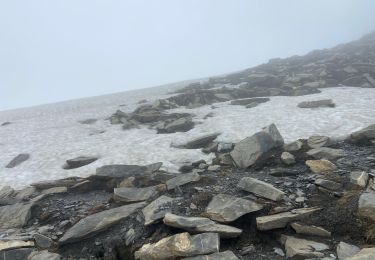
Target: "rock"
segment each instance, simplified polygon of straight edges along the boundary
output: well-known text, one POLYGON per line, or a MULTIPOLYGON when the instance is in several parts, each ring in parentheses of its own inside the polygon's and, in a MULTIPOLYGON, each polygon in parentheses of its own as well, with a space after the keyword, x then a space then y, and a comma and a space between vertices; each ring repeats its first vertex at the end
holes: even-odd
POLYGON ((207 170, 210 171, 218 171, 222 168, 221 167, 220 165, 213 165, 209 166, 207 170))
POLYGON ((1 123, 1 126, 6 126, 11 124, 11 122, 7 122, 9 121, 1 123))
POLYGON ((288 212, 285 212, 267 216, 257 217, 256 220, 258 230, 262 230, 262 231, 275 229, 280 228, 284 228, 289 222, 300 220, 308 216, 317 211, 321 210, 321 208, 300 208, 298 209, 294 209, 288 212))
POLYGON ((336 250, 337 252, 338 259, 341 260, 349 259, 360 251, 360 248, 356 246, 349 244, 348 244, 344 242, 340 242, 337 246, 336 250))
POLYGON ((189 164, 190 165, 182 165, 179 169, 180 172, 182 173, 186 173, 191 172, 194 168, 194 166, 189 164))
POLYGON ((78 122, 82 124, 86 124, 90 125, 93 124, 98 121, 97 119, 89 118, 90 119, 79 120, 78 122))
POLYGON ((31 196, 35 193, 36 193, 36 188, 34 187, 27 187, 23 189, 19 191, 18 190, 15 196, 15 199, 21 200, 21 201, 25 200, 29 200, 31 196))
POLYGON ((320 179, 316 179, 314 183, 316 185, 324 188, 330 190, 334 190, 334 191, 338 190, 342 188, 342 184, 333 181, 322 179, 318 178, 320 179))
POLYGON ((181 174, 171 179, 166 182, 167 188, 169 190, 173 189, 180 186, 193 182, 196 182, 200 180, 200 176, 199 174, 195 172, 193 172, 189 173, 181 174))
POLYGON ((182 145, 177 147, 188 149, 197 149, 206 147, 208 145, 216 139, 220 134, 221 133, 211 133, 213 134, 209 134, 198 137, 190 141, 189 141, 182 145))
POLYGON ((56 180, 47 181, 43 181, 35 183, 32 183, 31 186, 37 188, 35 189, 42 190, 47 189, 55 187, 71 187, 81 182, 87 180, 82 178, 76 177, 68 177, 68 178, 56 180))
POLYGON ((371 260, 375 259, 375 247, 371 247, 373 248, 365 248, 361 250, 356 254, 348 259, 349 260, 371 260))
POLYGON ((65 186, 61 187, 55 187, 43 190, 41 193, 43 195, 49 195, 65 193, 68 191, 67 187, 63 187, 65 186))
POLYGON ((301 150, 303 146, 303 143, 301 141, 297 140, 298 141, 295 141, 291 143, 284 145, 283 149, 285 150, 283 151, 290 152, 295 152, 301 150))
POLYGON ((167 213, 164 218, 163 221, 165 225, 186 230, 193 233, 204 233, 208 232, 217 233, 223 238, 232 238, 240 236, 243 230, 237 228, 225 225, 218 224, 211 220, 207 218, 201 217, 185 217, 176 215, 169 213, 167 213))
POLYGON ((325 254, 320 251, 328 250, 330 248, 326 244, 320 243, 314 241, 297 238, 290 236, 282 235, 280 239, 285 248, 287 258, 299 259, 314 258, 320 258, 324 256, 324 255, 325 254))
POLYGON ((286 165, 291 165, 296 163, 294 155, 290 154, 292 153, 287 152, 283 152, 281 155, 281 161, 286 165))
POLYGON ((31 253, 27 259, 28 260, 60 260, 62 259, 61 255, 60 255, 56 253, 52 253, 47 251, 48 250, 44 250, 42 251, 35 251, 31 253))
POLYGON ((171 211, 172 204, 177 201, 181 199, 179 198, 172 198, 163 195, 158 198, 152 202, 144 208, 143 208, 142 212, 144 216, 146 226, 151 224, 163 218, 164 218, 165 214, 171 211))
POLYGON ((330 138, 325 136, 312 136, 308 138, 307 143, 309 147, 313 149, 314 148, 319 148, 328 145, 330 141, 330 138))
POLYGON ((375 193, 364 193, 360 196, 358 204, 358 212, 359 216, 370 219, 373 221, 375 221, 375 193))
POLYGON ((227 143, 219 142, 218 145, 217 151, 220 153, 224 153, 229 152, 233 149, 233 144, 231 143, 227 143))
POLYGON ((150 186, 152 187, 138 188, 115 188, 114 191, 114 200, 127 203, 131 203, 145 201, 151 199, 155 197, 159 194, 159 191, 160 187, 156 186, 150 186))
POLYGON ((66 161, 65 169, 73 169, 81 167, 89 164, 97 160, 98 158, 96 157, 82 156, 71 159, 70 159, 66 161))
POLYGON ((159 125, 157 127, 157 132, 160 133, 169 133, 182 132, 186 132, 190 130, 194 127, 194 124, 191 117, 183 117, 177 119, 163 122, 159 125))
MULTIPOLYGON (((23 260, 28 259, 28 257, 33 250, 33 248, 19 248, 15 249, 2 251, 0 253, 0 260, 23 260)), ((37 259, 33 259, 31 260, 35 260, 37 259)), ((38 260, 40 260, 39 258, 38 260)))
POLYGON ((335 160, 343 157, 347 155, 346 154, 343 149, 336 149, 324 147, 319 147, 321 148, 315 148, 308 151, 307 154, 315 159, 320 159, 335 160))
POLYGON ((183 260, 239 260, 239 258, 235 256, 235 254, 231 251, 223 251, 225 252, 220 252, 208 255, 205 255, 193 257, 183 258, 183 260))
POLYGON ((18 228, 22 227, 26 225, 31 216, 31 210, 34 204, 32 203, 17 203, 12 205, 8 205, 0 207, 0 228, 18 228))
POLYGON ((292 223, 291 226, 296 232, 296 233, 301 234, 314 236, 327 237, 331 237, 331 232, 328 231, 323 228, 315 226, 310 226, 295 222, 296 223, 292 223))
POLYGON ((350 138, 351 141, 358 144, 372 144, 371 140, 375 140, 375 124, 373 124, 371 125, 358 131, 351 133, 350 138))
POLYGON ((175 258, 184 257, 202 255, 219 252, 220 243, 218 234, 212 233, 208 233, 200 234, 192 236, 188 233, 181 233, 176 235, 164 238, 154 244, 146 244, 142 246, 139 250, 135 252, 135 259, 148 260, 177 259, 175 258))
POLYGON ((328 100, 323 100, 309 101, 305 101, 298 104, 298 107, 301 108, 312 108, 327 107, 331 107, 329 108, 335 107, 335 105, 331 99, 326 99, 328 100))
POLYGON ((270 135, 272 139, 275 143, 275 147, 282 147, 284 144, 284 140, 277 128, 275 124, 272 124, 268 126, 263 128, 262 131, 270 135))
POLYGON ((232 100, 230 104, 233 105, 240 105, 245 106, 250 104, 254 106, 255 106, 262 103, 267 102, 271 99, 268 98, 249 98, 245 99, 242 99, 232 100))
POLYGON ((159 170, 162 165, 162 163, 157 163, 145 166, 133 165, 107 165, 100 167, 96 169, 96 174, 90 177, 109 179, 116 178, 120 179, 124 179, 129 177, 133 177, 143 175, 147 173, 151 173, 156 171, 159 170))
POLYGON ((15 194, 16 193, 14 189, 9 186, 5 186, 0 189, 0 200, 5 200, 13 197, 15 194))
POLYGON ((264 160, 268 157, 268 153, 273 149, 278 147, 281 141, 278 133, 277 129, 272 127, 268 127, 269 131, 267 132, 265 131, 259 132, 250 137, 248 137, 235 144, 233 151, 230 154, 235 163, 237 167, 244 169, 249 167, 260 161, 264 160), (277 131, 277 133, 270 134, 268 132, 273 132, 273 131, 277 131))
POLYGON ((1 252, 6 250, 10 250, 20 248, 30 247, 34 247, 34 242, 32 241, 13 240, 9 241, 4 241, 0 240, 0 255, 1 257, 1 252))
POLYGON ((275 201, 280 201, 284 197, 285 193, 282 191, 276 188, 272 185, 254 178, 248 177, 243 177, 239 182, 237 186, 241 189, 252 193, 258 196, 269 199, 275 201))
POLYGON ((13 168, 19 165, 30 158, 30 155, 26 153, 23 153, 18 155, 8 163, 5 167, 8 168, 13 168))
POLYGON ((350 182, 362 187, 366 187, 369 177, 368 173, 364 171, 354 171, 350 173, 350 182))
POLYGON ((205 215, 211 219, 220 222, 226 223, 231 222, 246 214, 257 211, 261 210, 263 207, 255 202, 245 199, 240 198, 225 194, 218 194, 213 197, 211 201, 207 206, 205 215))
POLYGON ((35 234, 34 237, 35 242, 38 247, 42 249, 47 249, 52 247, 53 243, 52 239, 51 239, 48 237, 41 234, 35 234))
POLYGON ((59 245, 65 244, 72 243, 92 236, 106 229, 124 219, 141 208, 148 204, 141 202, 107 210, 94 214, 82 219, 76 224, 67 231, 59 241, 59 245))
POLYGON ((305 162, 312 172, 320 174, 325 173, 329 173, 334 171, 338 168, 333 163, 328 160, 327 160, 321 159, 323 160, 308 160, 305 162))

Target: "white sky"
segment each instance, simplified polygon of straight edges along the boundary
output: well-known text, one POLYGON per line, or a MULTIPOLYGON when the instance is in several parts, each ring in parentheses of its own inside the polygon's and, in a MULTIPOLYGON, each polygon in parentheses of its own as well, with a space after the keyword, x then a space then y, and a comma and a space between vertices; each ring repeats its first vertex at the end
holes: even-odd
POLYGON ((59 1, 43 0, 24 1, 18 0, 0 0, 0 110, 116 92, 220 74, 238 70, 253 66, 275 57, 285 57, 296 54, 304 54, 312 49, 332 47, 337 44, 353 40, 375 29, 375 1, 371 0, 257 0, 135 0, 131 1, 121 0, 63 0, 59 1))

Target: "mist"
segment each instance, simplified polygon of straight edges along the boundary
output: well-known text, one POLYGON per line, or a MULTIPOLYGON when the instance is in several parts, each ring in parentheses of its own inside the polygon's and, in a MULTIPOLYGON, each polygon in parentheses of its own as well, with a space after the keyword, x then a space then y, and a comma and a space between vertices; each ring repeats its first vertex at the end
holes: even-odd
POLYGON ((220 1, 216 0, 198 1, 174 1, 170 0, 158 1, 79 1, 67 0, 63 1, 1 1, 0 6, 0 110, 29 106, 159 85, 184 80, 207 77, 240 70, 265 62, 270 58, 304 54, 314 49, 329 48, 341 43, 352 41, 375 29, 375 1, 342 0, 286 1, 220 1))

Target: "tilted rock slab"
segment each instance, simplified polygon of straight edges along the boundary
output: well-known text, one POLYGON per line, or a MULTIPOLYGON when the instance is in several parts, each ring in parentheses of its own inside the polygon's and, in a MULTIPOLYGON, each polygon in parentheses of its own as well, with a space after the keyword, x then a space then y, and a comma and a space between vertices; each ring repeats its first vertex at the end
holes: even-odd
POLYGON ((220 252, 208 255, 205 255, 193 257, 183 258, 183 260, 239 260, 239 259, 233 252, 228 250, 229 251, 220 252))
POLYGON ((338 258, 340 260, 348 259, 356 254, 360 251, 360 248, 354 245, 349 244, 344 242, 340 242, 337 246, 336 250, 338 258))
POLYGON ((31 253, 27 259, 30 260, 61 260, 62 258, 62 256, 56 253, 52 253, 47 251, 48 250, 44 250, 40 251, 35 251, 31 253))
POLYGON ((183 174, 181 174, 171 179, 166 182, 167 188, 169 190, 173 189, 180 186, 193 182, 196 182, 200 180, 200 175, 196 172, 192 171, 194 172, 183 174))
POLYGON ((315 148, 308 151, 307 154, 315 159, 320 159, 335 160, 343 157, 347 155, 346 154, 344 150, 340 149, 336 149, 325 147, 321 147, 319 148, 315 148))
POLYGON ((188 149, 197 149, 206 147, 208 145, 216 139, 221 133, 211 133, 213 134, 208 134, 200 136, 185 143, 186 144, 177 145, 176 147, 188 149))
POLYGON ((171 198, 167 196, 163 195, 158 198, 145 207, 142 211, 143 215, 144 215, 145 223, 146 226, 151 224, 163 218, 164 218, 165 214, 171 211, 172 204, 175 202, 180 200, 182 198, 171 198))
POLYGON ((262 231, 275 229, 280 228, 285 228, 288 223, 302 219, 307 216, 308 216, 317 211, 321 210, 321 208, 301 208, 297 209, 294 209, 290 211, 272 215, 259 217, 256 218, 257 228, 258 230, 262 230, 262 231))
POLYGON ((300 259, 311 258, 320 258, 324 256, 324 253, 320 252, 329 249, 329 248, 330 247, 325 244, 309 240, 296 238, 295 237, 282 235, 280 239, 281 243, 285 246, 286 256, 289 258, 296 258, 300 259))
POLYGON ((279 201, 284 197, 285 193, 282 191, 276 188, 272 185, 254 178, 248 177, 243 177, 238 184, 238 187, 243 190, 250 192, 258 196, 269 199, 275 201, 279 201))
POLYGON ((179 234, 162 239, 154 244, 146 244, 142 246, 139 250, 135 252, 135 259, 146 260, 171 259, 175 259, 179 257, 185 257, 209 254, 219 252, 220 242, 219 235, 215 233, 205 233, 192 236, 188 233, 181 233, 179 234))
POLYGON ((208 205, 206 209, 206 216, 213 220, 220 222, 226 223, 231 222, 246 214, 257 211, 262 210, 263 206, 252 201, 225 194, 219 194, 214 197, 208 205))
POLYGON ((115 188, 114 191, 114 199, 117 201, 129 203, 145 201, 150 199, 158 195, 159 191, 157 186, 150 186, 152 187, 138 188, 115 188))
POLYGON ((207 218, 201 217, 187 217, 175 215, 176 214, 167 213, 164 218, 163 221, 165 225, 177 228, 180 228, 193 233, 203 233, 208 232, 217 233, 223 238, 232 238, 240 236, 243 230, 237 228, 226 225, 217 224, 217 223, 207 218))
POLYGON ((81 220, 67 231, 59 241, 59 244, 65 244, 75 242, 88 237, 92 236, 105 229, 113 225, 126 218, 133 213, 138 209, 143 207, 147 205, 147 203, 141 202, 107 210, 91 215, 81 220))
POLYGON ((116 178, 120 178, 124 179, 130 177, 138 176, 147 173, 151 173, 155 171, 159 170, 162 165, 162 163, 156 163, 144 166, 134 165, 107 165, 100 167, 96 169, 96 174, 89 177, 92 178, 102 178, 107 179, 116 178))
POLYGON ((331 237, 331 232, 328 231, 321 227, 310 225, 306 225, 299 223, 295 222, 297 223, 292 223, 291 226, 296 232, 298 234, 302 234, 314 236, 329 237, 331 237))

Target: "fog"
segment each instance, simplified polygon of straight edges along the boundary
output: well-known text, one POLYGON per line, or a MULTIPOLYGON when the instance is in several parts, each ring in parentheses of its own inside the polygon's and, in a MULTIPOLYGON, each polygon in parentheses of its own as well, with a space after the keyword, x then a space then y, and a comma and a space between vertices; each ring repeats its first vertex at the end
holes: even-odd
POLYGON ((153 86, 184 80, 212 76, 239 70, 265 62, 270 58, 304 54, 313 49, 327 48, 356 39, 375 29, 375 1, 344 0, 282 1, 249 1, 195 0, 177 1, 173 0, 153 1, 138 0, 130 1, 95 1, 91 0, 37 1, 12 1, 0 1, 0 110, 9 109, 153 86))

